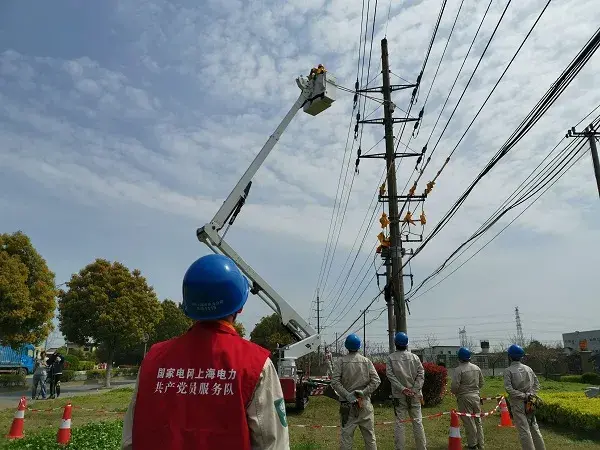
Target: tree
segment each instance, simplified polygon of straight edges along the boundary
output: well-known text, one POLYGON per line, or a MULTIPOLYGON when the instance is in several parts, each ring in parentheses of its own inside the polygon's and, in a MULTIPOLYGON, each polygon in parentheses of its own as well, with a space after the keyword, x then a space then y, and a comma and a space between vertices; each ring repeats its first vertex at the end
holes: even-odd
POLYGON ((539 365, 538 368, 542 370, 544 377, 548 377, 551 371, 556 368, 556 365, 559 359, 562 355, 562 349, 558 345, 552 346, 547 346, 533 339, 526 349, 527 356, 533 363, 539 365))
POLYGON ((193 321, 187 317, 175 302, 169 299, 165 299, 161 304, 162 313, 162 318, 158 323, 153 332, 149 333, 150 338, 147 346, 149 346, 155 343, 167 340, 184 334, 192 325, 193 321))
POLYGON ((46 262, 33 246, 28 236, 21 232, 10 234, 0 234, 0 342, 16 347, 26 343, 38 344, 44 340, 53 328, 52 321, 56 304, 55 276, 49 269, 46 262))
POLYGON ((246 331, 244 325, 240 322, 234 322, 233 326, 234 326, 237 332, 241 337, 245 337, 246 333, 246 331))
POLYGON ((60 328, 67 340, 80 344, 94 343, 99 344, 105 349, 107 356, 106 387, 109 387, 113 361, 117 351, 131 346, 142 341, 144 333, 150 334, 162 318, 163 312, 153 288, 149 286, 139 270, 130 271, 127 267, 118 262, 112 262, 102 259, 97 259, 82 269, 78 274, 73 274, 67 285, 68 291, 59 290, 59 316, 60 328))
POLYGON ((285 326, 281 322, 280 316, 275 313, 269 316, 262 317, 250 334, 250 340, 255 343, 269 350, 272 354, 276 352, 277 346, 287 345, 295 342, 295 339, 285 326))

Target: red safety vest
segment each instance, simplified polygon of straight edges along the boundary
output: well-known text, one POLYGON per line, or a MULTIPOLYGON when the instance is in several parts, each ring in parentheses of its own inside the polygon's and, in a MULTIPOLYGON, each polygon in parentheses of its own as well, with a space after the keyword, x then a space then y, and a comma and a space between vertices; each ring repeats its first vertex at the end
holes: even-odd
POLYGON ((153 345, 140 367, 138 390, 134 414, 132 442, 134 450, 214 450, 251 450, 250 437, 246 412, 261 373, 269 354, 267 350, 240 337, 229 323, 222 321, 196 323, 185 335, 153 345))

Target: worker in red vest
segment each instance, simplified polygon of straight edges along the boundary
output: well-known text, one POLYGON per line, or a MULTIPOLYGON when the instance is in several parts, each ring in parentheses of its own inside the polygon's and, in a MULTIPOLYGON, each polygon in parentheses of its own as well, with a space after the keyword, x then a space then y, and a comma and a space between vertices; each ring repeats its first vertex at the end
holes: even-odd
POLYGON ((124 420, 122 448, 129 450, 193 450, 234 449, 289 450, 289 436, 283 394, 278 375, 267 350, 240 337, 232 324, 248 299, 249 283, 231 259, 221 255, 209 255, 198 259, 188 268, 183 281, 183 312, 196 322, 184 335, 151 346, 141 365, 134 393, 124 420))

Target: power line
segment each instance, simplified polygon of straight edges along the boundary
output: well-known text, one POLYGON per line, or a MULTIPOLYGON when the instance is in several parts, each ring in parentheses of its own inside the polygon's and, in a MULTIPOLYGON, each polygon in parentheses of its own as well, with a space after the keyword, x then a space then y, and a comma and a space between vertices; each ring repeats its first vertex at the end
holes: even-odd
POLYGON ((492 159, 480 173, 439 222, 431 233, 409 258, 409 261, 422 251, 428 244, 451 219, 475 187, 509 151, 525 136, 561 95, 575 77, 581 70, 595 52, 600 44, 600 29, 598 29, 594 35, 563 72, 543 97, 530 112, 492 159))
MULTIPOLYGON (((482 251, 523 214, 544 194, 575 164, 585 155, 585 151, 581 151, 585 145, 583 143, 579 148, 578 156, 574 162, 568 161, 572 164, 548 186, 543 190, 541 194, 537 197, 522 211, 497 233, 483 246, 466 260, 438 282, 422 293, 418 295, 414 295, 421 289, 422 285, 415 291, 411 299, 418 298, 424 295, 447 279, 482 251)), ((439 268, 437 273, 442 272, 439 268)), ((431 274, 428 279, 432 278, 431 274)), ((444 265, 448 263, 445 261, 444 265)), ((465 249, 466 251, 470 246, 465 249)), ((476 241, 473 241, 472 245, 476 241)), ((464 253, 464 251, 460 254, 464 253)))

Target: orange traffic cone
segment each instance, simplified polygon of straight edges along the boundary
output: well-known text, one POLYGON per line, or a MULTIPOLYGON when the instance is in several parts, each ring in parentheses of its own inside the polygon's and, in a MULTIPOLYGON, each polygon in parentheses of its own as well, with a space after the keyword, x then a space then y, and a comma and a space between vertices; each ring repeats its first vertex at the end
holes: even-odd
POLYGON ((506 401, 504 397, 502 397, 500 401, 500 410, 501 414, 500 423, 497 427, 514 427, 508 409, 506 401))
POLYGON ((65 445, 69 443, 71 435, 71 422, 72 406, 69 402, 65 407, 57 435, 57 443, 61 445, 65 445))
POLYGON ((448 450, 462 450, 462 444, 460 432, 460 427, 459 416, 457 415, 455 410, 451 410, 451 419, 450 424, 448 446, 448 450))
POLYGON ((14 415, 13 421, 8 435, 6 437, 11 440, 14 439, 20 439, 24 437, 23 431, 24 427, 24 415, 26 407, 26 397, 22 396, 19 402, 18 408, 14 415))

